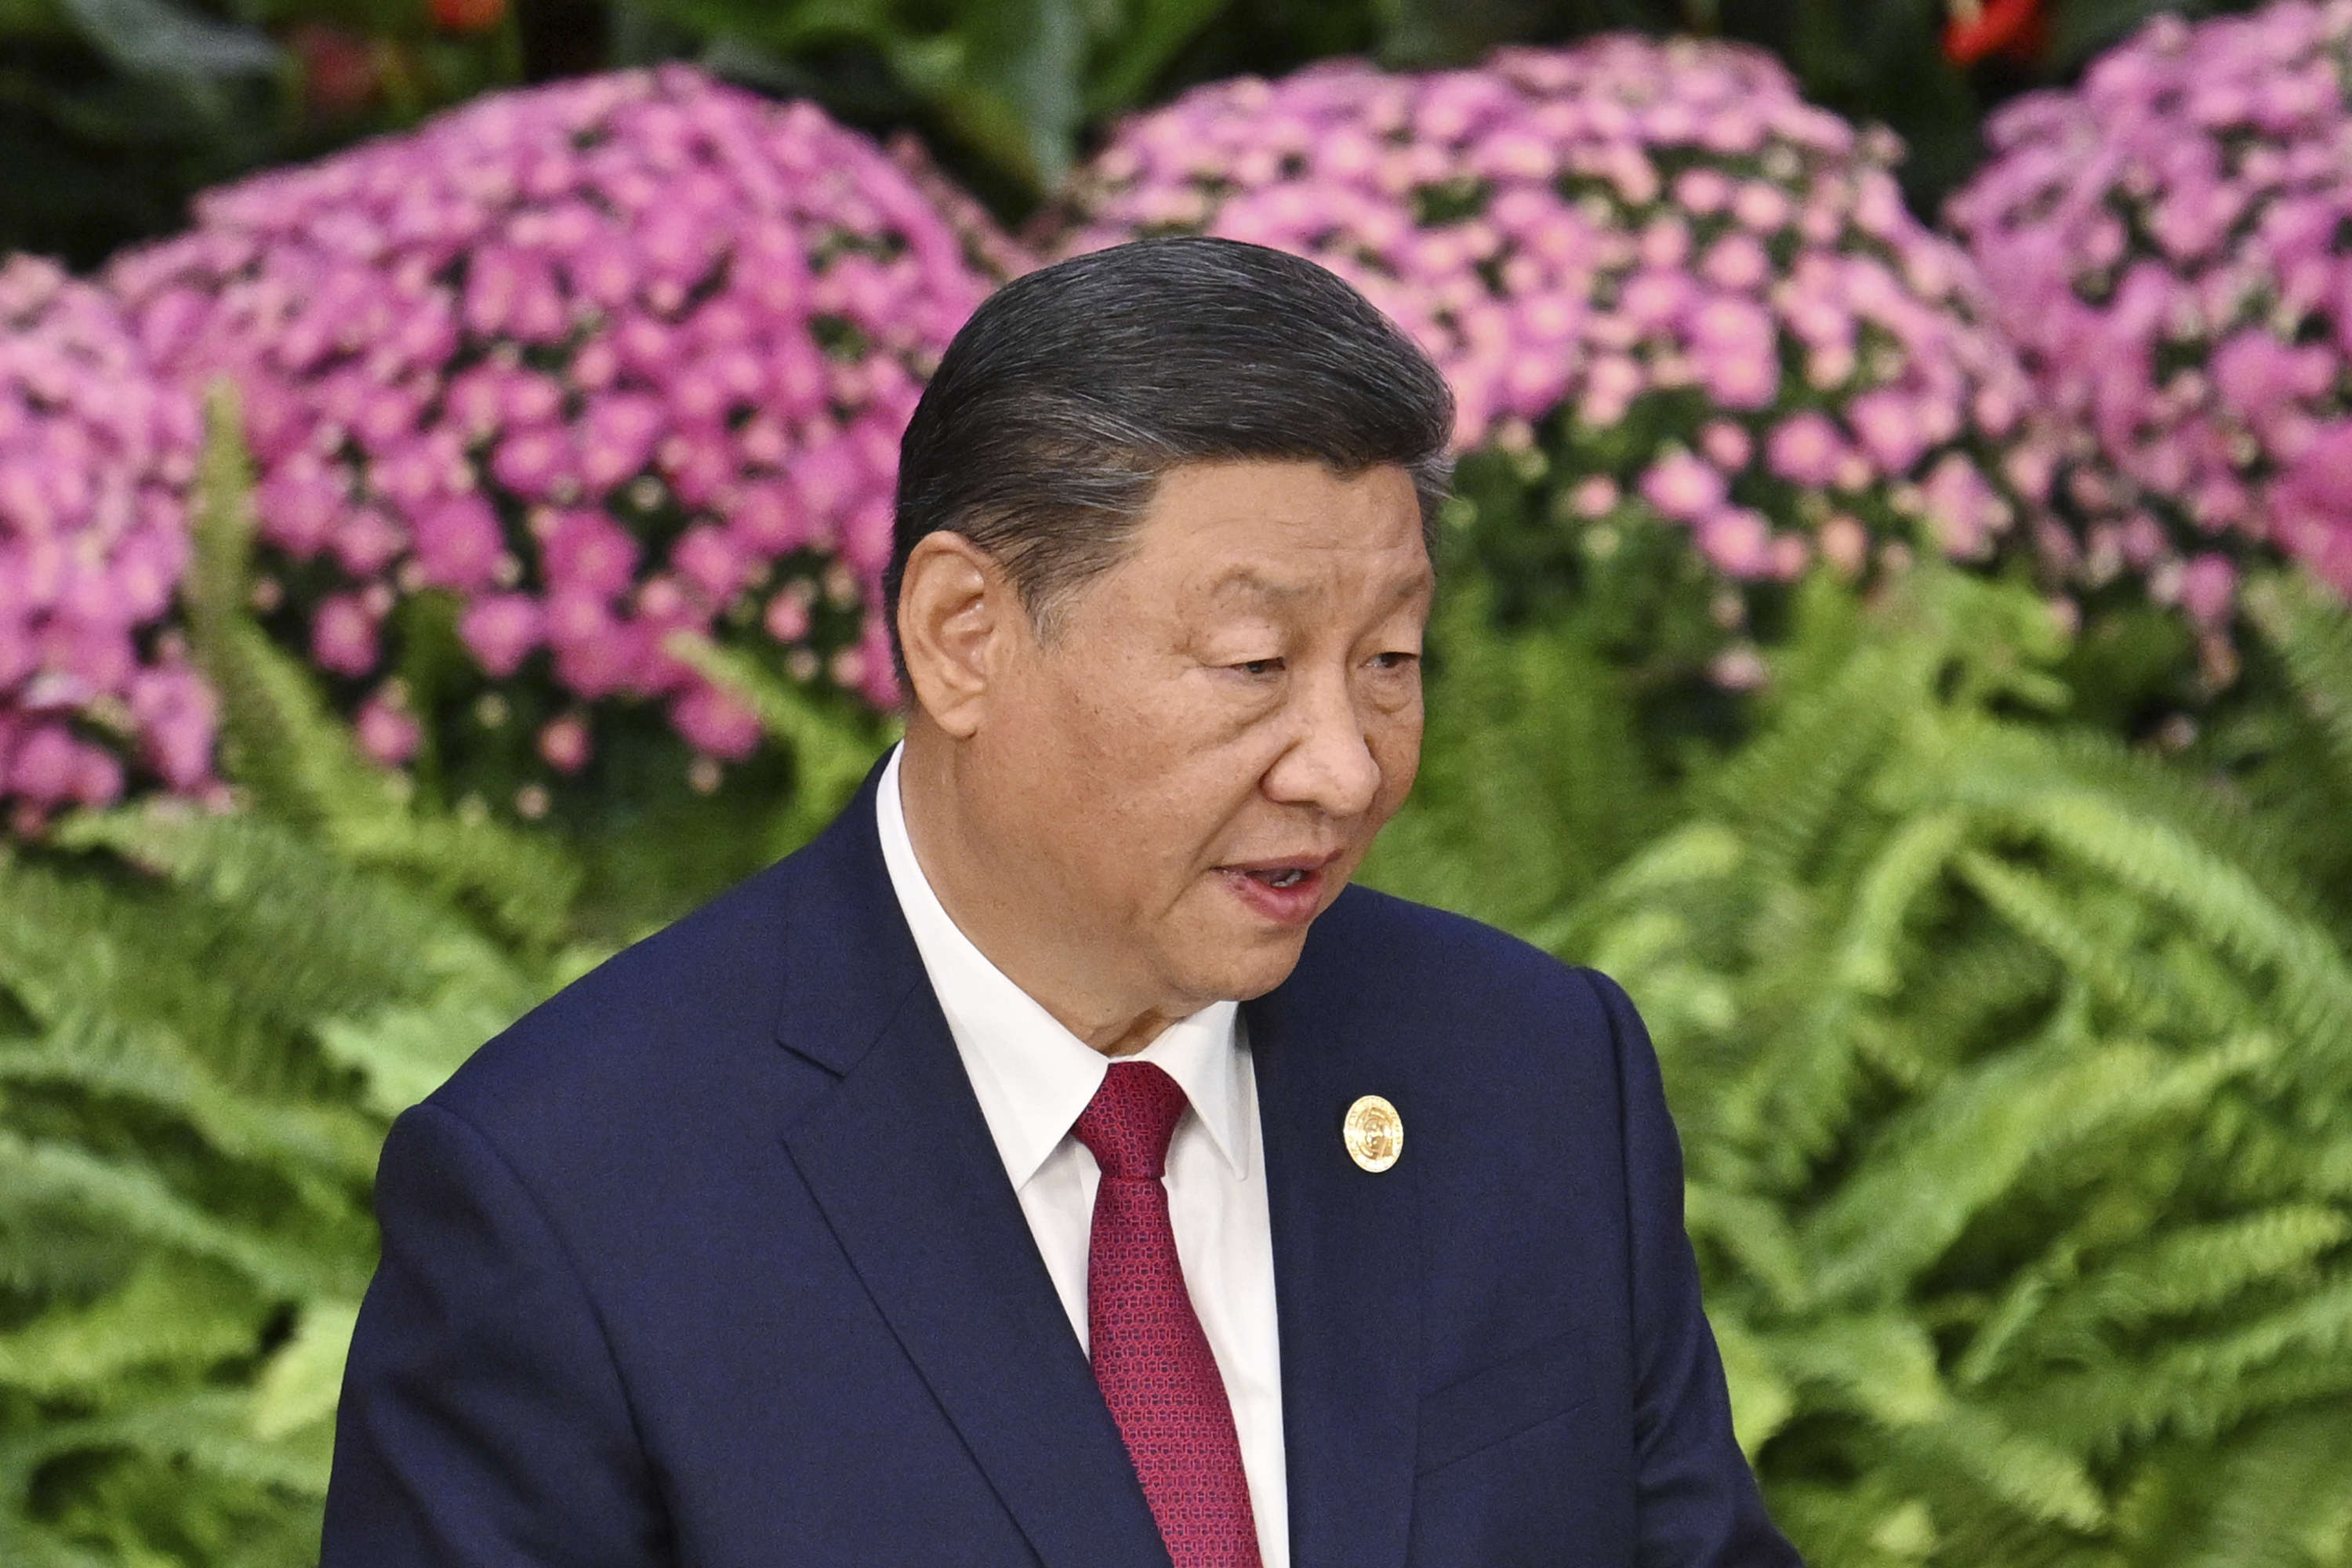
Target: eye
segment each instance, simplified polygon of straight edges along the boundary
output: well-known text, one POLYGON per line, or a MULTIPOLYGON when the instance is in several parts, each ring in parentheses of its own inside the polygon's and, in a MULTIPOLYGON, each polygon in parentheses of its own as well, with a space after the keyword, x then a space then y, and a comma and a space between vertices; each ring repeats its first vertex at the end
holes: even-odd
POLYGON ((1285 668, 1285 661, 1278 658, 1243 661, 1231 667, 1244 674, 1255 678, 1260 678, 1278 673, 1285 668))
POLYGON ((1419 655, 1412 652, 1399 651, 1388 651, 1374 656, 1370 662, 1373 668, 1385 671, 1398 671, 1409 669, 1418 663, 1419 655))

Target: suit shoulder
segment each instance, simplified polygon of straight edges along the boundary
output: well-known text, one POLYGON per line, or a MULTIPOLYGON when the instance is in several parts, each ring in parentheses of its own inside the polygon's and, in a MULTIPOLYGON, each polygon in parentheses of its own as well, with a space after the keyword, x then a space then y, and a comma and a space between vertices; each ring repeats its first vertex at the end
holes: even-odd
POLYGON ((428 1100, 486 1131, 547 1115, 582 1116, 682 1089, 717 1058, 753 1043, 772 1041, 783 984, 778 962, 797 878, 791 859, 774 866, 616 954, 551 996, 483 1046, 428 1100))
POLYGON ((1577 990, 1588 989, 1585 972, 1516 936, 1472 918, 1360 886, 1349 889, 1318 923, 1315 934, 1356 968, 1395 968, 1419 984, 1435 980, 1486 986, 1502 983, 1577 990))
POLYGON ((1561 960, 1517 937, 1468 917, 1364 888, 1350 888, 1316 925, 1300 965, 1316 978, 1343 981, 1350 990, 1420 1013, 1434 1006, 1469 1007, 1483 1015, 1497 1009, 1539 1011, 1550 1024, 1613 1031, 1614 998, 1623 994, 1605 977, 1561 960))

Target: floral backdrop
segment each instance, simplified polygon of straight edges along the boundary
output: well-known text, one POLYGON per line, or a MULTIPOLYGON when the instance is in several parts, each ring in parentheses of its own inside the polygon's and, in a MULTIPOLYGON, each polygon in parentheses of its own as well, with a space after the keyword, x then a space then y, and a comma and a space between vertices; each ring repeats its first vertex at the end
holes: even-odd
POLYGON ((922 16, 712 1, 563 11, 485 0, 222 14, 144 0, 151 36, 76 6, 0 16, 0 82, 52 84, 0 102, 0 135, 27 146, 0 314, 0 1563, 205 1567, 312 1561, 343 1347, 373 1255, 366 1197, 383 1128, 505 1023, 599 958, 808 837, 889 741, 898 695, 877 614, 898 434, 948 339, 992 287, 1039 262, 1149 234, 1211 232, 1297 250, 1351 279, 1430 350, 1460 397, 1458 491, 1444 515, 1424 773, 1367 874, 1623 978, 1652 1024, 1686 1143, 1690 1214, 1745 1445, 1784 1524, 1822 1564, 2342 1564, 2352 1561, 2352 0, 2289 0, 2206 20, 2010 0, 1848 31, 1757 12, 1437 6, 942 5, 922 16), (122 156, 124 93, 146 94, 149 163, 115 205, 58 206, 47 177, 122 156))

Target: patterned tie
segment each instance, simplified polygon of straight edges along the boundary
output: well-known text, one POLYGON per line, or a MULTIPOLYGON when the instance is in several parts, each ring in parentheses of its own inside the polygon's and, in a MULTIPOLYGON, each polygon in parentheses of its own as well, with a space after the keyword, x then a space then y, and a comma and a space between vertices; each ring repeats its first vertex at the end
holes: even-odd
POLYGON ((1093 1370, 1122 1436, 1175 1568, 1260 1568, 1255 1527, 1234 1419, 1220 1373, 1184 1284, 1161 1177, 1171 1134, 1187 1104, 1185 1093, 1163 1070, 1148 1063, 1115 1063, 1074 1130, 1102 1168, 1092 1219, 1088 1276, 1089 1329, 1093 1370))

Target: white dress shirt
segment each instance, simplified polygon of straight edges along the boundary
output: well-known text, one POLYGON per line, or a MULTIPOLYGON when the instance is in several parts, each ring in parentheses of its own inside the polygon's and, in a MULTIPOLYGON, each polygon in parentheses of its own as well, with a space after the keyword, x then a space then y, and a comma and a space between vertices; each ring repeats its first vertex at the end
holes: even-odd
MULTIPOLYGON (((1287 1568, 1287 1507, 1275 1287, 1263 1144, 1251 1057, 1240 1034, 1237 1004, 1223 1001, 1175 1024, 1130 1059, 1157 1064, 1185 1091, 1191 1109, 1173 1132, 1165 1174, 1174 1239, 1192 1300, 1222 1375, 1234 1420, 1265 1568, 1287 1568)), ((1105 1078, 1110 1060, 1075 1037, 982 954, 945 911, 917 859, 907 827, 899 787, 900 752, 894 752, 879 784, 877 816, 887 873, 1018 1200, 1082 1349, 1088 1342, 1087 1277, 1097 1163, 1070 1131, 1105 1078)))

